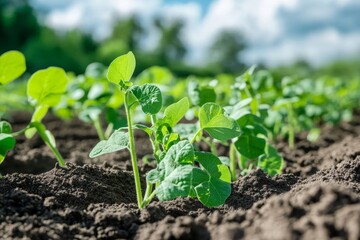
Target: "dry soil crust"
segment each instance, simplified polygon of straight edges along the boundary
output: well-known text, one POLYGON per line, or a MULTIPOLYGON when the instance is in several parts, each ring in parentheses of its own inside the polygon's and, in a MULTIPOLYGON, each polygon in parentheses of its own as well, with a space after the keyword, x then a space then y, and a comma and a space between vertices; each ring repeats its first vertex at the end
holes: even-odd
MULTIPOLYGON (((37 137, 27 142, 24 138, 18 138, 18 145, 1 167, 2 173, 7 174, 0 182, 0 239, 203 239, 347 239, 356 240, 360 239, 360 131, 359 120, 336 127, 324 127, 320 140, 316 143, 308 143, 302 135, 298 135, 296 149, 290 151, 284 143, 279 143, 278 147, 284 155, 287 165, 282 175, 272 178, 258 170, 238 179, 233 185, 233 192, 224 206, 211 209, 203 207, 197 200, 182 198, 167 202, 153 202, 146 209, 138 210, 135 204, 136 200, 132 175, 127 153, 123 152, 92 160, 87 157, 89 150, 97 143, 96 134, 92 128, 76 121, 64 125, 53 119, 47 119, 48 125, 55 135, 60 149, 68 163, 66 169, 56 167, 51 153, 37 137)), ((138 154, 140 158, 149 153, 149 144, 138 132, 137 137, 138 154)), ((16 127, 20 128, 24 122, 17 116, 16 127)), ((143 171, 150 166, 141 165, 143 171)))

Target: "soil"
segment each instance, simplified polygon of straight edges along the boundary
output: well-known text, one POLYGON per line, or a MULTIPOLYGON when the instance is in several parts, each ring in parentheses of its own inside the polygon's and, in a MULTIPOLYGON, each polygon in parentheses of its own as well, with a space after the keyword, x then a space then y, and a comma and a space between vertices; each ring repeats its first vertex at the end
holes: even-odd
MULTIPOLYGON (((335 127, 324 126, 319 140, 314 143, 307 142, 305 133, 297 135, 296 149, 289 149, 283 140, 276 145, 282 153, 286 162, 284 173, 271 178, 258 169, 244 177, 240 177, 232 185, 232 193, 224 206, 216 208, 205 208, 196 199, 182 198, 165 202, 153 201, 149 206, 142 210, 137 209, 134 185, 128 153, 124 151, 92 159, 88 157, 89 150, 98 142, 96 133, 92 127, 75 120, 64 124, 55 118, 46 118, 46 124, 56 137, 57 145, 67 162, 67 169, 58 167, 51 152, 37 136, 28 141, 23 137, 17 137, 17 145, 1 166, 0 172, 5 175, 0 181, 0 239, 203 239, 345 239, 356 240, 360 239, 360 118, 355 118, 353 122, 345 123, 335 127)), ((150 153, 150 145, 142 133, 136 132, 137 155, 140 159, 150 153)), ((16 130, 24 126, 30 117, 19 113, 11 120, 16 130)), ((142 174, 153 166, 140 162, 140 167, 142 174)))

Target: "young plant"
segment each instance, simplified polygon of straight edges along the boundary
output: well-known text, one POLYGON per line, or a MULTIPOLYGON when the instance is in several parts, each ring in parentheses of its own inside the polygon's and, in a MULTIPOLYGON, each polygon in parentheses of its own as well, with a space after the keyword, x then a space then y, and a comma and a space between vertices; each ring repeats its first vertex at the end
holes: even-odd
POLYGON ((164 111, 163 118, 159 119, 157 115, 162 107, 162 95, 160 89, 154 84, 134 85, 130 80, 135 68, 135 56, 130 52, 117 58, 110 64, 108 72, 108 80, 114 83, 122 90, 127 118, 127 133, 121 129, 115 130, 108 140, 100 141, 90 153, 90 157, 95 157, 127 148, 130 152, 135 183, 138 207, 143 209, 155 196, 160 200, 170 200, 182 196, 197 197, 205 206, 212 207, 223 204, 231 192, 231 179, 230 172, 227 166, 223 164, 219 158, 211 153, 196 151, 193 143, 197 137, 201 136, 203 131, 207 131, 210 136, 222 140, 226 140, 238 135, 240 130, 235 121, 225 115, 224 110, 218 105, 214 103, 208 103, 200 108, 200 125, 189 141, 186 134, 182 135, 175 131, 177 125, 189 108, 189 99, 184 98, 169 106, 164 111), (146 174, 146 190, 143 197, 137 162, 133 129, 140 129, 147 133, 152 144, 154 156, 158 166, 146 174), (132 112, 136 106, 140 106, 143 112, 152 118, 152 127, 133 123, 132 112))
MULTIPOLYGON (((11 82, 20 76, 25 72, 26 68, 25 62, 25 58, 21 52, 15 51, 8 51, 0 56, 0 86, 7 84, 11 82)), ((0 165, 4 161, 7 153, 9 151, 15 147, 15 137, 11 134, 12 130, 11 126, 8 122, 4 121, 0 121, 0 165)))
MULTIPOLYGON (((35 72, 28 81, 27 90, 27 95, 30 102, 35 108, 35 109, 30 122, 25 128, 16 132, 12 132, 11 125, 5 121, 0 121, 0 163, 4 161, 6 153, 15 146, 15 137, 24 134, 30 139, 36 132, 52 151, 61 167, 65 167, 65 163, 56 146, 55 140, 51 132, 46 129, 45 125, 41 123, 49 108, 58 104, 62 95, 65 91, 68 81, 67 76, 63 69, 55 67, 49 67, 49 68, 35 72)), ((25 70, 25 59, 21 53, 14 51, 3 54, 0 58, 0 85, 8 83, 22 74, 25 70)))
POLYGON ((106 67, 99 63, 91 63, 86 69, 85 73, 81 75, 72 77, 66 91, 62 98, 60 103, 55 108, 55 114, 64 120, 68 120, 77 117, 82 121, 93 125, 96 130, 100 140, 108 139, 113 130, 125 125, 126 120, 123 118, 119 118, 115 109, 119 108, 123 103, 123 98, 119 89, 112 88, 106 78, 106 67), (103 117, 104 115, 107 125, 107 129, 103 129, 103 117))

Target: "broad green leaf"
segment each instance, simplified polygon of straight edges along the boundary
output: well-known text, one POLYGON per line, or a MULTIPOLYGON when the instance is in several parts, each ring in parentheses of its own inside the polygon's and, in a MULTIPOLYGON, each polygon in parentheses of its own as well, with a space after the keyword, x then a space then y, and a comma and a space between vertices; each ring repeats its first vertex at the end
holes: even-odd
POLYGON ((27 89, 27 93, 29 100, 37 105, 42 105, 53 106, 57 105, 60 101, 62 96, 66 90, 68 82, 68 78, 64 70, 60 68, 56 67, 49 67, 49 68, 35 72, 31 77, 28 82, 27 89))
POLYGON ((200 201, 206 206, 211 207, 215 207, 224 204, 226 200, 231 194, 231 175, 228 167, 222 164, 219 158, 214 155, 210 153, 204 152, 196 152, 196 160, 204 167, 200 170, 208 174, 208 179, 202 174, 200 174, 199 169, 193 172, 193 185, 197 196, 200 201), (199 183, 200 177, 204 181, 199 183))
POLYGON ((110 153, 118 151, 127 148, 129 149, 129 138, 128 134, 117 130, 112 133, 108 140, 103 140, 98 143, 92 150, 89 155, 90 158, 94 158, 101 155, 110 153))
POLYGON ((159 112, 162 106, 162 97, 160 89, 155 85, 151 84, 143 84, 145 85, 137 86, 133 86, 130 90, 133 94, 139 103, 141 107, 143 112, 147 114, 155 114, 159 112))
POLYGON ((213 138, 223 141, 236 137, 240 135, 240 128, 236 122, 236 121, 229 117, 224 115, 224 111, 220 105, 213 103, 205 103, 200 109, 199 114, 200 128, 207 131, 213 138))
POLYGON ((258 167, 271 176, 278 174, 280 174, 283 168, 283 164, 284 162, 282 157, 273 146, 267 145, 266 149, 264 154, 259 157, 258 163, 258 167))
POLYGON ((0 133, 3 133, 10 134, 12 130, 11 124, 5 121, 0 121, 0 133))
POLYGON ((188 110, 189 108, 189 101, 187 97, 184 97, 184 98, 173 104, 172 104, 165 109, 164 113, 164 117, 162 121, 163 121, 167 123, 172 127, 174 127, 184 116, 188 110))
POLYGON ((256 158, 263 154, 264 154, 265 150, 266 143, 265 139, 257 137, 251 134, 242 134, 235 143, 235 146, 238 152, 247 158, 252 159, 256 158))
POLYGON ((188 95, 192 104, 196 106, 201 106, 206 103, 211 102, 215 102, 216 100, 216 93, 213 87, 205 86, 200 86, 197 82, 191 81, 190 81, 188 85, 188 95))
POLYGON ((262 124, 262 120, 257 116, 251 113, 246 113, 237 120, 237 122, 241 129, 245 132, 250 132, 254 135, 261 134, 265 136, 267 136, 267 131, 263 125, 262 124))
POLYGON ((157 167, 157 169, 150 171, 147 177, 148 181, 153 183, 160 182, 159 186, 156 189, 156 194, 160 200, 170 200, 175 198, 179 196, 187 196, 190 194, 191 186, 192 173, 194 157, 194 153, 193 146, 186 140, 179 142, 171 147, 166 153, 164 157, 157 167))
POLYGON ((107 75, 108 80, 116 84, 120 84, 121 86, 121 82, 126 85, 127 85, 131 78, 135 69, 136 62, 134 54, 131 51, 126 54, 118 57, 112 61, 109 67, 107 75))
POLYGON ((3 162, 8 151, 14 148, 15 144, 15 139, 12 135, 3 133, 0 133, 0 164, 3 162))
POLYGON ((24 73, 26 69, 25 58, 21 52, 15 51, 10 51, 3 53, 0 57, 0 85, 4 85, 14 80, 24 73))
POLYGON ((193 166, 189 164, 181 165, 176 168, 171 172, 170 172, 156 189, 156 196, 162 201, 171 200, 177 197, 183 196, 185 197, 190 195, 192 178, 192 174, 193 166))
POLYGON ((139 85, 147 83, 152 83, 166 85, 170 84, 173 79, 173 75, 172 74, 167 68, 157 66, 153 66, 145 70, 138 75, 136 79, 137 84, 139 85))

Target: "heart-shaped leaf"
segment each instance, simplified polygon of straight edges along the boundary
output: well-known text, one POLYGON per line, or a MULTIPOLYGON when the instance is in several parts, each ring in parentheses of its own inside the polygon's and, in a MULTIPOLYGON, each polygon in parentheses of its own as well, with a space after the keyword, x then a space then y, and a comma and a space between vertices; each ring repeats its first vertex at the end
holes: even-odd
POLYGON ((66 90, 67 85, 69 80, 64 70, 60 68, 56 67, 49 67, 49 68, 35 72, 31 77, 28 82, 27 87, 27 94, 29 98, 30 102, 32 102, 36 105, 46 105, 51 107, 56 105, 60 102, 62 95, 66 90))
POLYGON ((9 123, 5 121, 0 121, 0 133, 5 133, 10 134, 12 130, 12 128, 10 124, 11 123, 9 123))
POLYGON ((189 108, 189 101, 187 97, 185 97, 183 98, 177 102, 170 105, 165 109, 164 113, 164 117, 162 121, 167 123, 172 127, 174 127, 184 116, 188 110, 189 108))
POLYGON ((283 168, 284 162, 282 157, 273 146, 267 145, 265 150, 265 154, 261 155, 259 158, 258 163, 258 167, 271 176, 273 176, 277 174, 280 174, 283 168))
POLYGON ((265 139, 257 137, 251 134, 242 134, 235 143, 235 146, 239 153, 247 158, 252 159, 256 158, 263 154, 264 155, 266 142, 265 139))
POLYGON ((207 131, 213 138, 223 141, 239 136, 241 132, 239 127, 235 120, 225 115, 225 113, 221 106, 217 104, 213 103, 205 103, 200 109, 199 114, 200 128, 207 131))
POLYGON ((107 75, 108 80, 113 83, 127 86, 132 85, 128 83, 130 80, 132 76, 135 69, 136 63, 135 57, 133 53, 130 51, 128 53, 118 57, 112 61, 109 67, 107 75))
POLYGON ((128 148, 129 150, 129 138, 128 134, 118 130, 116 130, 109 138, 108 140, 103 140, 98 143, 92 150, 89 155, 90 158, 94 158, 104 154, 106 154, 122 150, 123 149, 128 148))
POLYGON ((214 155, 210 153, 204 152, 196 152, 196 157, 195 161, 199 162, 203 168, 201 169, 198 168, 193 170, 193 183, 194 189, 199 200, 206 206, 211 207, 215 207, 224 204, 226 200, 231 194, 231 175, 228 167, 221 162, 219 158, 214 155))
POLYGON ((155 85, 151 84, 143 84, 145 85, 137 86, 132 86, 130 90, 135 97, 139 103, 141 107, 143 112, 147 114, 155 114, 159 112, 162 106, 162 97, 160 89, 155 85))
POLYGON ((0 164, 3 162, 8 151, 9 151, 14 148, 15 144, 15 139, 12 135, 3 133, 0 133, 0 164))
POLYGON ((15 51, 10 51, 6 52, 0 56, 0 85, 4 85, 14 80, 24 73, 26 69, 25 60, 25 58, 21 52, 15 51))

